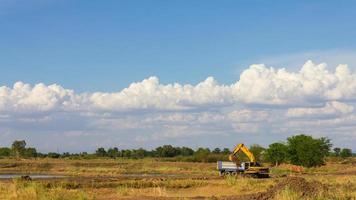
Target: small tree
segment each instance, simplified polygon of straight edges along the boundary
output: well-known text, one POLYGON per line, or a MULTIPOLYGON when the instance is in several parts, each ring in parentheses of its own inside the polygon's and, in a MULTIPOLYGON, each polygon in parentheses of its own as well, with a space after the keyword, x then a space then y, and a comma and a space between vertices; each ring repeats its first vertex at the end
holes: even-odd
POLYGON ((288 157, 291 163, 297 165, 301 165, 307 167, 319 166, 324 164, 324 159, 329 153, 331 146, 330 140, 326 138, 315 139, 310 136, 305 135, 301 134, 287 138, 288 144, 288 157))
POLYGON ((195 150, 194 156, 197 161, 201 161, 206 162, 208 159, 208 155, 209 157, 210 152, 209 148, 198 148, 196 152, 195 150))
POLYGON ((341 155, 340 154, 341 149, 337 147, 336 147, 332 150, 334 150, 335 157, 336 155, 337 157, 341 155))
POLYGON ((180 155, 185 156, 190 156, 194 154, 194 150, 188 147, 182 147, 180 150, 180 155))
POLYGON ((66 158, 71 156, 71 153, 67 152, 63 152, 61 156, 62 158, 66 158))
POLYGON ((112 158, 115 158, 119 156, 119 151, 117 147, 113 147, 115 148, 109 148, 107 152, 107 155, 112 158))
POLYGON ((59 158, 61 155, 59 153, 53 152, 49 152, 47 155, 47 157, 52 158, 59 158))
POLYGON ((101 147, 97 149, 95 154, 100 157, 104 157, 108 155, 107 154, 106 150, 102 147, 101 147))
POLYGON ((211 152, 217 154, 221 153, 221 152, 220 148, 216 148, 211 152))
POLYGON ((132 152, 131 157, 134 158, 144 158, 148 153, 145 149, 141 148, 137 149, 132 150, 132 152))
POLYGON ((285 162, 287 159, 287 147, 285 144, 281 143, 272 143, 274 144, 270 144, 268 149, 266 151, 266 159, 270 162, 274 163, 276 166, 281 163, 285 162))
POLYGON ((156 150, 155 151, 158 157, 173 157, 179 155, 178 149, 175 148, 171 145, 163 145, 163 146, 156 148, 156 150))
POLYGON ((37 150, 35 148, 29 147, 31 148, 26 148, 24 151, 23 156, 27 158, 32 158, 37 157, 37 150))
POLYGON ((12 143, 12 147, 11 148, 13 153, 16 158, 18 158, 22 156, 24 152, 26 147, 26 143, 25 140, 16 140, 12 143))
POLYGON ((263 155, 265 150, 266 149, 261 146, 257 144, 253 144, 252 146, 251 144, 250 150, 254 155, 256 159, 256 161, 263 161, 263 155))
POLYGON ((0 150, 0 157, 9 157, 11 154, 11 149, 6 147, 1 147, 0 150))
POLYGON ((351 157, 352 156, 352 152, 351 149, 345 148, 341 150, 340 155, 342 158, 351 157))
POLYGON ((232 152, 228 149, 230 148, 224 148, 222 152, 223 154, 227 154, 226 155, 231 153, 232 152))
POLYGON ((124 157, 128 158, 131 157, 132 152, 130 151, 132 150, 127 149, 125 150, 121 150, 121 156, 124 157))

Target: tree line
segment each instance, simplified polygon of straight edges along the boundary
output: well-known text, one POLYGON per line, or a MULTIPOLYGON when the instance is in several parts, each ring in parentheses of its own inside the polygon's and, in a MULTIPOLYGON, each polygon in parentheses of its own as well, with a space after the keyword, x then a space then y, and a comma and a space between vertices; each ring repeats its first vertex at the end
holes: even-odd
MULTIPOLYGON (((187 147, 177 147, 170 145, 166 145, 160 146, 152 150, 147 150, 142 148, 136 149, 120 149, 117 147, 113 147, 106 149, 103 147, 98 148, 94 153, 80 152, 82 153, 71 153, 67 152, 61 153, 54 152, 44 153, 37 152, 36 148, 30 147, 26 147, 26 142, 23 140, 17 140, 12 143, 11 148, 5 147, 0 148, 0 158, 10 157, 19 158, 33 158, 40 157, 77 159, 106 158, 125 158, 138 159, 148 157, 159 158, 162 160, 173 161, 208 162, 214 162, 218 160, 228 160, 228 155, 232 152, 227 148, 214 148, 216 149, 202 148, 194 149, 187 147)), ((335 147, 331 152, 332 145, 329 139, 325 138, 314 138, 310 136, 302 134, 293 136, 287 138, 286 142, 279 142, 271 144, 266 148, 256 144, 251 145, 249 149, 255 156, 258 162, 269 162, 275 165, 283 163, 289 163, 309 167, 323 165, 326 157, 329 156, 345 158, 353 156, 352 149, 335 147)), ((248 161, 248 159, 241 151, 237 156, 240 161, 248 161)))

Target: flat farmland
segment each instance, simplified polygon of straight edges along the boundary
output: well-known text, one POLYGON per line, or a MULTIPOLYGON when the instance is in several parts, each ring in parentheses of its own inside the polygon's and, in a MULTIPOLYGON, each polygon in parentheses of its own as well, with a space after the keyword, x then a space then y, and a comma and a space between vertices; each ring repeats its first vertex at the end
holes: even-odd
POLYGON ((151 158, 145 159, 92 159, 84 160, 50 159, 0 159, 0 199, 24 199, 28 200, 37 199, 356 199, 356 160, 353 158, 341 161, 328 162, 322 167, 302 169, 295 170, 295 166, 285 164, 280 166, 271 168, 271 178, 257 179, 242 177, 220 177, 217 172, 215 163, 175 162, 169 162, 151 158), (22 175, 29 175, 32 180, 19 177, 22 175))

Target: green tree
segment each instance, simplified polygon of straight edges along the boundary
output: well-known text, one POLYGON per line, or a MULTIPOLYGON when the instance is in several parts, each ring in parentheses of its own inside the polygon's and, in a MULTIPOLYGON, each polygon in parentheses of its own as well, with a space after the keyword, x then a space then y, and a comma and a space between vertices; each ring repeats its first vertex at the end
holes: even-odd
POLYGON ((256 161, 263 161, 264 158, 263 157, 264 151, 265 153, 265 148, 257 144, 252 144, 254 145, 251 145, 249 150, 252 152, 256 159, 256 161))
POLYGON ((287 159, 287 151, 288 149, 286 145, 282 143, 273 143, 272 145, 271 143, 266 151, 266 159, 270 162, 274 163, 276 166, 281 163, 285 162, 287 159))
POLYGON ((345 148, 341 150, 340 155, 342 158, 351 157, 352 155, 352 150, 347 148, 345 148))
POLYGON ((132 150, 131 158, 132 157, 133 158, 143 158, 148 155, 148 153, 145 149, 141 148, 137 149, 132 150))
POLYGON ((35 148, 29 147, 31 148, 26 148, 23 153, 23 156, 27 158, 32 158, 37 157, 37 150, 35 148))
POLYGON ((59 158, 61 155, 59 153, 53 152, 49 152, 47 155, 47 157, 52 158, 59 158))
POLYGON ((337 157, 341 155, 340 154, 341 149, 337 147, 336 147, 332 150, 334 150, 335 157, 336 155, 337 157))
POLYGON ((119 151, 117 147, 113 147, 115 148, 109 148, 107 152, 107 155, 112 158, 120 157, 119 156, 119 151))
POLYGON ((230 148, 224 148, 222 152, 224 154, 230 154, 232 152, 228 149, 230 148))
POLYGON ((201 161, 206 162, 208 161, 208 157, 210 153, 210 152, 209 148, 198 148, 196 152, 195 150, 194 156, 197 161, 201 161))
POLYGON ((163 145, 163 146, 156 148, 156 150, 155 151, 158 157, 173 157, 179 155, 179 153, 176 148, 175 148, 171 145, 163 145))
POLYGON ((12 147, 11 147, 13 154, 16 158, 18 158, 22 156, 24 152, 26 147, 26 143, 25 140, 16 140, 12 143, 12 147))
POLYGON ((301 165, 307 167, 319 166, 324 164, 324 159, 329 153, 330 149, 332 145, 329 139, 323 137, 318 139, 314 139, 313 137, 302 134, 287 138, 288 148, 288 157, 291 163, 297 165, 301 165))
POLYGON ((132 154, 131 150, 127 149, 125 150, 121 150, 121 156, 123 157, 130 158, 131 156, 131 152, 132 154))
POLYGON ((97 149, 95 153, 96 155, 100 157, 104 157, 108 155, 107 154, 106 150, 102 147, 101 147, 97 149))
POLYGON ((71 157, 71 153, 67 152, 63 152, 61 156, 63 158, 71 157))
POLYGON ((0 157, 9 157, 11 154, 11 149, 7 147, 1 147, 0 150, 0 157))
POLYGON ((182 147, 180 150, 180 155, 185 156, 190 156, 194 154, 194 150, 188 147, 182 147))
POLYGON ((211 152, 217 154, 221 153, 221 149, 220 148, 216 148, 211 152))

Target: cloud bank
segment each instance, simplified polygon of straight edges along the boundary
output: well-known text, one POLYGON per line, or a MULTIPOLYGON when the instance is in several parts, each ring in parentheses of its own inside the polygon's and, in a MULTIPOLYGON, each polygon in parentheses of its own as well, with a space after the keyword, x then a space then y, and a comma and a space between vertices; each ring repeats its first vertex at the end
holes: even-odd
POLYGON ((356 96, 356 74, 352 73, 346 64, 337 66, 334 72, 327 71, 326 64, 315 64, 311 61, 306 62, 298 73, 289 72, 284 69, 269 68, 262 64, 252 65, 241 74, 240 79, 236 83, 229 85, 220 85, 212 76, 196 85, 182 85, 178 83, 164 85, 159 83, 158 77, 151 77, 140 82, 133 83, 128 87, 118 92, 110 93, 97 92, 89 94, 76 94, 73 90, 65 89, 59 85, 54 84, 47 86, 41 83, 33 86, 20 82, 15 83, 12 88, 4 86, 0 87, 0 112, 9 111, 14 112, 64 110, 90 110, 125 111, 139 109, 180 110, 196 108, 208 106, 224 106, 241 104, 287 105, 285 106, 321 103, 327 101, 338 101, 355 100, 356 96))
MULTIPOLYGON (((354 124, 349 121, 355 116, 354 109, 354 104, 356 100, 356 74, 346 65, 339 65, 330 71, 325 63, 316 64, 311 61, 307 61, 298 72, 290 72, 283 68, 279 69, 259 64, 252 65, 241 73, 240 79, 230 85, 219 84, 212 76, 196 85, 174 83, 170 84, 160 84, 158 77, 150 77, 140 82, 133 83, 121 91, 109 93, 98 92, 90 93, 77 93, 56 84, 48 85, 41 83, 32 86, 19 81, 11 87, 4 86, 0 87, 0 122, 2 134, 6 133, 8 140, 22 136, 17 134, 24 131, 41 133, 41 137, 62 136, 63 142, 65 137, 81 137, 92 138, 92 141, 77 142, 94 146, 101 145, 114 145, 114 137, 120 138, 122 144, 129 142, 135 146, 145 145, 154 141, 158 143, 174 143, 204 136, 203 144, 220 146, 210 139, 216 137, 235 138, 244 135, 266 132, 276 139, 301 131, 308 134, 323 135, 334 137, 340 142, 348 137, 355 141, 356 133, 353 129, 354 124), (103 144, 96 139, 100 133, 104 135, 103 144), (329 123, 323 124, 328 119, 329 123)), ((40 136, 31 134, 22 135, 31 139, 40 136)), ((62 145, 60 140, 58 145, 62 145)))

